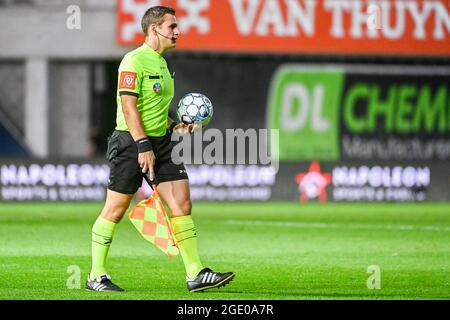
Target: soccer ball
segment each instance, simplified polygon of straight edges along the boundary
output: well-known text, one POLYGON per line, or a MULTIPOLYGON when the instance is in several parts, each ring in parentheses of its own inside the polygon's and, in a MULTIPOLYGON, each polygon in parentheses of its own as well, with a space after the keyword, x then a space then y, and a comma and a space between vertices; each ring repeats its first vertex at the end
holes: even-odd
POLYGON ((202 94, 198 93, 188 93, 180 99, 177 109, 177 113, 180 120, 181 121, 186 124, 202 123, 202 127, 206 127, 209 123, 212 118, 213 114, 213 107, 211 102, 209 98, 202 94))

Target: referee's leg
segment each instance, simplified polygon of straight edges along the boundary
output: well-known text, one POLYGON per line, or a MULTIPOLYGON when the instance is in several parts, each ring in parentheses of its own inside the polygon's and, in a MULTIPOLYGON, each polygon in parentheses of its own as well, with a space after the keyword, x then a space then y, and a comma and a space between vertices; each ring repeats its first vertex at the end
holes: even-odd
POLYGON ((183 216, 190 215, 192 206, 190 198, 189 181, 186 179, 173 181, 163 182, 158 185, 158 192, 161 196, 163 200, 168 206, 171 213, 171 217, 179 217, 183 216))
POLYGON ((204 268, 199 257, 196 230, 191 214, 191 203, 190 198, 189 183, 187 179, 162 182, 158 185, 158 192, 165 203, 166 203, 170 210, 171 216, 171 223, 180 251, 185 267, 187 276, 190 278, 195 278, 200 271, 204 268))
POLYGON ((191 214, 192 207, 190 198, 189 183, 187 179, 162 182, 158 185, 158 191, 162 199, 168 206, 172 214, 171 223, 185 267, 187 276, 187 287, 190 292, 201 291, 226 285, 235 277, 233 272, 222 273, 216 272, 203 266, 199 256, 196 229, 191 214))
POLYGON ((92 229, 92 267, 86 283, 86 289, 96 291, 123 291, 123 289, 116 285, 111 281, 111 277, 107 274, 106 267, 106 262, 110 246, 113 239, 114 232, 117 225, 123 217, 129 206, 133 196, 132 194, 123 194, 107 189, 106 202, 100 215, 95 222, 92 229))
POLYGON ((101 212, 101 217, 105 219, 113 222, 117 224, 121 221, 131 202, 134 194, 124 194, 120 193, 107 189, 107 192, 105 204, 101 212))

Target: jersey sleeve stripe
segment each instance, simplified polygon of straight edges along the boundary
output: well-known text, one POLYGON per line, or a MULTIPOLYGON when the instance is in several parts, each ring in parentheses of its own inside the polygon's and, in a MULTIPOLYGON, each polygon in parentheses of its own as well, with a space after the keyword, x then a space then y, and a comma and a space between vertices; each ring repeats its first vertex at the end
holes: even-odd
POLYGON ((119 95, 121 96, 125 95, 129 95, 137 97, 139 97, 139 94, 134 92, 126 91, 119 91, 119 95))

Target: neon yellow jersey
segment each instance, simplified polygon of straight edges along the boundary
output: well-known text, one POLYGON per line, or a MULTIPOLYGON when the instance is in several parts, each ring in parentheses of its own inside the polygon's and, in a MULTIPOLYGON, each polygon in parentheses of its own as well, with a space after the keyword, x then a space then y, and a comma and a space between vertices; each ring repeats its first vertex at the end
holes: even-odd
POLYGON ((145 134, 148 136, 153 136, 160 137, 165 135, 168 125, 168 119, 169 107, 174 95, 174 80, 172 75, 168 69, 165 59, 158 53, 144 43, 142 46, 126 54, 120 64, 119 71, 117 97, 117 105, 116 130, 129 131, 122 109, 121 99, 120 96, 126 94, 138 97, 137 104, 137 108, 141 116, 145 134))

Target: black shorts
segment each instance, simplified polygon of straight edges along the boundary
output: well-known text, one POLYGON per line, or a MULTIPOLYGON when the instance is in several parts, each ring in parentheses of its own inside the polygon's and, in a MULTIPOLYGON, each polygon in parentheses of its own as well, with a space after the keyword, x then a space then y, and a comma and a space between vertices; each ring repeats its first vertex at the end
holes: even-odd
MULTIPOLYGON (((123 194, 133 194, 142 186, 143 174, 138 161, 138 152, 136 144, 129 132, 115 130, 108 139, 108 146, 106 156, 110 166, 110 174, 108 184, 108 189, 123 194)), ((173 163, 171 156, 173 145, 171 139, 171 135, 168 131, 164 137, 149 137, 153 147, 153 151, 156 159, 154 168, 155 174, 155 184, 164 182, 188 179, 186 169, 182 163, 178 164, 173 163)))

